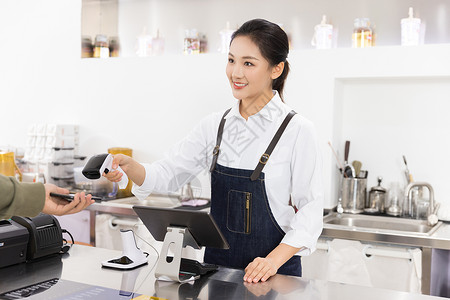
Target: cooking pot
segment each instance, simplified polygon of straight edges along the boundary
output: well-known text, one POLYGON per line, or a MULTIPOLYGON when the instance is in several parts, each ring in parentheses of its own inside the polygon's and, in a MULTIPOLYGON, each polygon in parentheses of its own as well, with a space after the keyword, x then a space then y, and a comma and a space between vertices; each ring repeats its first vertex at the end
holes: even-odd
POLYGON ((19 175, 19 180, 22 181, 22 174, 15 162, 14 152, 0 152, 0 173, 6 176, 11 176, 15 177, 17 172, 19 175))

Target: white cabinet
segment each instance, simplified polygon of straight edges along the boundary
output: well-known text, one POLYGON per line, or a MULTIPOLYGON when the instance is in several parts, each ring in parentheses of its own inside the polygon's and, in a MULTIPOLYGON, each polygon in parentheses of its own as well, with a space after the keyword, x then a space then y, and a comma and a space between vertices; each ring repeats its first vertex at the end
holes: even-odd
POLYGON ((390 289, 407 292, 420 293, 421 289, 422 259, 422 251, 418 248, 401 247, 392 245, 370 244, 364 244, 358 241, 344 240, 340 239, 328 240, 319 239, 318 248, 312 255, 302 258, 303 277, 373 287, 390 289))

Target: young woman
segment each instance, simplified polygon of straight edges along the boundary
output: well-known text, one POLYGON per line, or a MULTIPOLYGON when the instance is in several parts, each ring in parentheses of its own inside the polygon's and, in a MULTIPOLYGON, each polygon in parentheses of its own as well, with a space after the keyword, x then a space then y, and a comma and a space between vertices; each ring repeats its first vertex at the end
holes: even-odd
MULTIPOLYGON (((162 160, 149 164, 140 164, 125 155, 115 155, 113 169, 119 165, 134 183, 133 192, 138 198, 145 198, 152 192, 164 192, 176 190, 207 167, 211 173, 211 213, 230 245, 228 250, 206 248, 204 262, 245 269, 244 280, 248 282, 266 281, 269 277, 277 273, 298 276, 302 276, 300 255, 307 255, 314 251, 316 242, 322 230, 322 210, 323 200, 321 162, 315 132, 312 123, 291 110, 282 100, 283 89, 289 70, 287 59, 289 47, 287 34, 277 25, 263 19, 255 19, 245 23, 233 34, 226 71, 233 95, 237 100, 234 106, 225 112, 213 114, 206 118, 162 160)), ((122 174, 115 170, 105 176, 112 181, 119 181, 122 174)))

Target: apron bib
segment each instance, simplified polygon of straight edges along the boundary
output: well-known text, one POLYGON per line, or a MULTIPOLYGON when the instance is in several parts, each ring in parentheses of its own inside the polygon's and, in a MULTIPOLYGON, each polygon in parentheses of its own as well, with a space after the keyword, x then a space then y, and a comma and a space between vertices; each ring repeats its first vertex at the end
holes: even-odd
MULTIPOLYGON (((223 166, 217 163, 217 159, 225 121, 225 117, 229 110, 227 110, 222 118, 217 138, 217 145, 214 150, 211 171, 211 214, 230 245, 230 249, 205 248, 204 262, 236 268, 243 269, 257 257, 265 257, 275 248, 279 245, 285 234, 276 221, 271 211, 265 187, 264 174, 262 170, 278 140, 295 112, 290 112, 276 134, 265 153, 261 157, 260 161, 255 170, 236 169, 223 166)), ((301 276, 301 261, 300 256, 294 256, 279 268, 277 273, 286 275, 301 276)))

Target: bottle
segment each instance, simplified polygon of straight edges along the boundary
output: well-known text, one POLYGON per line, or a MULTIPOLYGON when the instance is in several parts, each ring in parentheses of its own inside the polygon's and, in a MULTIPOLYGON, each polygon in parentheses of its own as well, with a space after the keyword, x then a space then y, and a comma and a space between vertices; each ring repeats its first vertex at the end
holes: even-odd
POLYGON ((208 42, 206 34, 202 33, 201 32, 199 41, 200 47, 199 52, 202 53, 207 53, 208 51, 208 42))
POLYGON ((136 54, 140 57, 146 57, 151 55, 152 51, 152 36, 147 34, 147 28, 145 27, 144 26, 142 34, 137 37, 136 54))
POLYGON ((414 8, 410 7, 409 8, 408 18, 405 18, 401 19, 401 45, 404 46, 414 46, 419 45, 420 35, 421 23, 421 19, 413 17, 413 9, 414 8))
POLYGON ((228 20, 226 23, 226 27, 219 32, 221 43, 221 47, 219 48, 219 52, 225 54, 226 54, 229 52, 229 48, 231 41, 232 35, 234 32, 235 31, 230 28, 230 23, 228 20))
POLYGON ((119 57, 120 46, 119 42, 118 37, 111 37, 109 41, 109 49, 110 57, 119 57))
POLYGON ((311 43, 317 49, 330 49, 332 45, 333 33, 333 27, 331 24, 327 24, 326 15, 324 15, 323 14, 321 23, 315 26, 314 29, 314 35, 312 40, 311 43))
POLYGON ((86 36, 82 38, 82 53, 81 57, 84 58, 89 58, 93 57, 93 47, 91 38, 88 36, 86 36))
POLYGON ((109 57, 109 47, 106 35, 104 35, 98 34, 95 39, 94 52, 93 57, 98 58, 104 58, 109 57))
POLYGON ((183 53, 186 55, 195 54, 199 54, 200 52, 200 39, 199 41, 198 31, 195 29, 191 29, 189 30, 185 30, 185 34, 184 45, 183 53))
POLYGON ((361 48, 372 47, 373 43, 372 36, 372 30, 370 26, 370 22, 369 18, 356 18, 354 21, 354 28, 352 36, 352 47, 355 48, 361 48))
POLYGON ((156 36, 152 40, 152 54, 155 55, 162 55, 164 52, 164 48, 165 42, 164 38, 160 36, 160 33, 158 28, 156 36))

